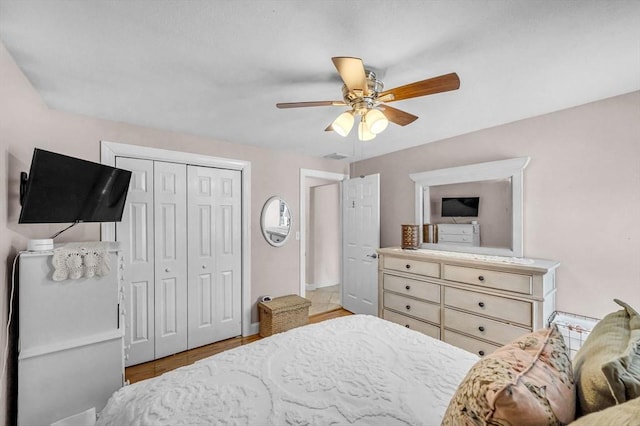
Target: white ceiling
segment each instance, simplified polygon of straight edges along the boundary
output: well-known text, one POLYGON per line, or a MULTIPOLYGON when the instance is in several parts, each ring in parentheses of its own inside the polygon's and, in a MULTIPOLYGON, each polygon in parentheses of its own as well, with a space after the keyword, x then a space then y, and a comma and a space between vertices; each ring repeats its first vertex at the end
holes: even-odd
POLYGON ((312 0, 300 1, 252 0, 130 1, 0 0, 0 39, 50 108, 107 119, 206 136, 219 140, 292 151, 317 156, 338 152, 351 155, 350 162, 578 105, 640 89, 640 1, 596 1, 528 0, 510 1, 312 0), (391 105, 421 117, 406 127, 391 125, 372 142, 358 142, 354 130, 346 139, 324 130, 345 107, 321 107, 281 110, 274 107, 277 102, 340 100, 342 83, 332 63, 331 56, 353 56, 362 58, 369 69, 375 70, 387 89, 455 71, 461 78, 460 90, 396 102, 391 105))

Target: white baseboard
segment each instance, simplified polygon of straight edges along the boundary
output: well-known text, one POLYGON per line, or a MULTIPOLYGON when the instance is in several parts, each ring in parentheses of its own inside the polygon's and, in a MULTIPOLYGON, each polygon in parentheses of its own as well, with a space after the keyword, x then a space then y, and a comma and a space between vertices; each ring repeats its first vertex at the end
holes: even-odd
POLYGON ((248 330, 249 333, 247 334, 243 334, 243 337, 252 336, 250 335, 258 334, 259 332, 259 322, 254 322, 256 323, 251 323, 248 330))
POLYGON ((307 289, 308 291, 310 286, 313 287, 312 290, 316 290, 320 288, 328 287, 337 285, 341 284, 338 282, 334 282, 336 283, 330 283, 312 284, 307 284, 307 289))

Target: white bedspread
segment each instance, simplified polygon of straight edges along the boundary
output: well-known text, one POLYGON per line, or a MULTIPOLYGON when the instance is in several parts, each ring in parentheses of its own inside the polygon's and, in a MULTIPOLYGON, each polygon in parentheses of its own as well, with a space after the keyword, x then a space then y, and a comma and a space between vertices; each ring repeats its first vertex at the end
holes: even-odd
POLYGON ((98 425, 311 425, 315 426, 330 425, 439 425, 451 397, 466 373, 478 359, 475 355, 401 326, 372 316, 353 315, 294 329, 211 357, 160 376, 124 387, 115 393, 98 418, 98 425))

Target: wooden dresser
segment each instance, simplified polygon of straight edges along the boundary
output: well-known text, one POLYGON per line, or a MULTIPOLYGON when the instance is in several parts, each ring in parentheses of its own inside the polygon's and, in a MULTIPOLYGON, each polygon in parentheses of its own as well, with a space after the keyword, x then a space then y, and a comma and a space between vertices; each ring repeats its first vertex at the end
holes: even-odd
POLYGON ((559 262, 536 259, 518 259, 431 250, 405 250, 398 248, 379 249, 379 316, 480 355, 486 355, 521 335, 544 327, 548 318, 555 309, 555 269, 559 266, 559 262))

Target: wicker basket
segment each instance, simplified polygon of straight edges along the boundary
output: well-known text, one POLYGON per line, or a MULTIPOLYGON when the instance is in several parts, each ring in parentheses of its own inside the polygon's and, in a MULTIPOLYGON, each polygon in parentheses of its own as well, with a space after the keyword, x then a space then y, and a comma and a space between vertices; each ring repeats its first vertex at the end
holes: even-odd
POLYGON ((271 336, 273 334, 283 332, 293 328, 308 324, 309 310, 311 303, 309 300, 296 295, 286 295, 288 296, 278 297, 268 302, 259 302, 258 304, 260 327, 259 334, 263 337, 271 336))

